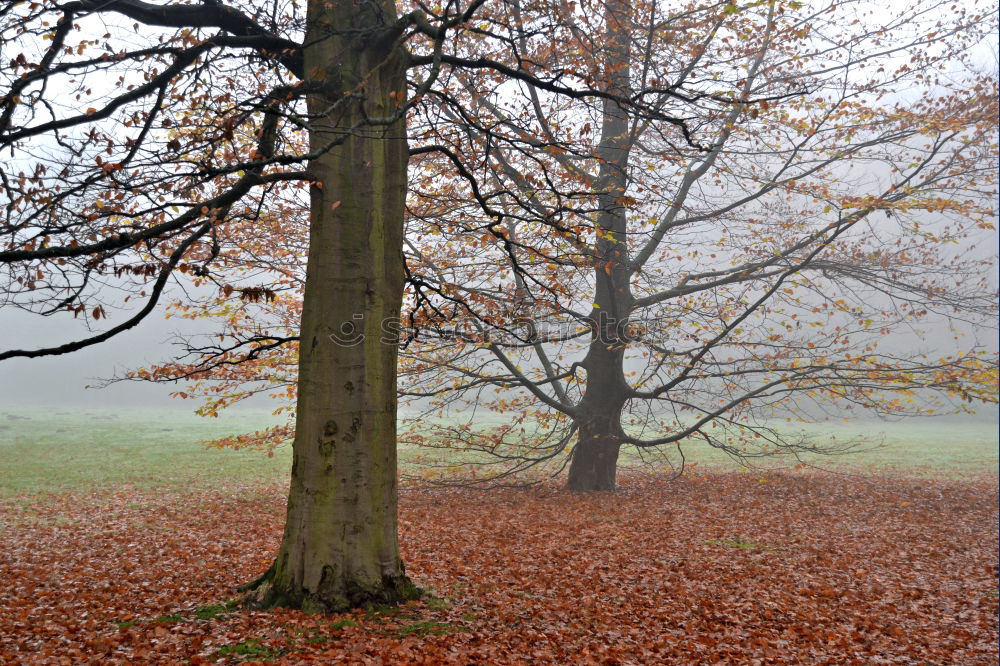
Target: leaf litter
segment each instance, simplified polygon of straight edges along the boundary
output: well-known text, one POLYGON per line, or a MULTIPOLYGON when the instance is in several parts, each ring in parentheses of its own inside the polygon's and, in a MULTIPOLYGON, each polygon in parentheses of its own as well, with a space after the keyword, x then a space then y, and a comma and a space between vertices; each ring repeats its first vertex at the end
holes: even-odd
POLYGON ((554 487, 496 490, 405 486, 400 493, 400 536, 408 574, 431 594, 400 608, 371 608, 335 616, 316 616, 290 610, 259 612, 237 608, 235 588, 266 569, 281 539, 284 487, 239 485, 188 490, 144 490, 123 486, 98 491, 3 499, 0 512, 0 664, 272 663, 277 664, 657 664, 661 663, 834 664, 997 664, 997 480, 969 481, 847 478, 791 472, 766 475, 706 473, 673 481, 649 476, 625 477, 620 492, 574 495, 554 487))

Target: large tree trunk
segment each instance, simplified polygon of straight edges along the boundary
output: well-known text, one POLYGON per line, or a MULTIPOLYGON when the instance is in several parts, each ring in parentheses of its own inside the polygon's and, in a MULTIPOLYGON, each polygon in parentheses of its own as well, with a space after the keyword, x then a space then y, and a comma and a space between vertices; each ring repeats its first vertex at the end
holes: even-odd
POLYGON ((583 492, 615 490, 616 482, 617 463, 621 444, 620 407, 616 410, 613 403, 607 405, 597 413, 592 413, 579 423, 578 438, 570 465, 567 486, 572 491, 583 492))
POLYGON ((251 593, 250 600, 262 606, 284 605, 315 612, 332 612, 373 602, 392 603, 415 596, 417 591, 405 576, 397 540, 396 418, 396 339, 387 339, 380 323, 399 316, 404 280, 401 252, 408 152, 403 119, 389 125, 353 127, 363 118, 389 117, 400 107, 405 87, 403 56, 381 36, 396 14, 391 0, 361 4, 348 0, 313 0, 309 5, 305 60, 308 78, 326 81, 322 92, 310 96, 311 147, 315 151, 343 141, 309 163, 317 184, 311 190, 311 233, 300 337, 297 417, 286 527, 276 562, 251 593))
MULTIPOLYGON (((569 469, 567 487, 575 491, 615 490, 616 484, 616 467, 622 437, 621 414, 630 392, 625 380, 623 364, 627 322, 635 299, 631 293, 626 213, 622 203, 628 184, 628 158, 632 143, 628 114, 610 99, 603 103, 601 139, 598 150, 600 167, 595 189, 598 193, 599 213, 595 224, 600 231, 595 246, 595 307, 591 314, 592 337, 587 355, 581 364, 587 372, 587 388, 577 410, 578 437, 569 469)), ((630 94, 631 26, 629 1, 617 0, 605 5, 606 20, 605 83, 608 91, 627 98, 630 94)))
MULTIPOLYGON (((615 319, 604 315, 596 317, 596 328, 586 357, 582 363, 587 372, 587 389, 577 408, 576 424, 578 431, 577 441, 572 454, 567 483, 568 489, 582 492, 615 490, 617 462, 622 439, 621 416, 629 391, 623 372, 624 347, 621 328, 615 319)), ((606 300, 606 305, 610 307, 607 296, 599 291, 599 300, 606 300)))

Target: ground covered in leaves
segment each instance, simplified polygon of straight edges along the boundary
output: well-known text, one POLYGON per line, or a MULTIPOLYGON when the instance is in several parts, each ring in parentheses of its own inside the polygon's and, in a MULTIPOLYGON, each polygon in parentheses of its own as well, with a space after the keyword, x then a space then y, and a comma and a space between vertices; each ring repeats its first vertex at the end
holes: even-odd
POLYGON ((0 663, 243 663, 490 664, 495 663, 572 664, 741 663, 868 664, 997 664, 997 489, 995 481, 865 479, 795 473, 692 475, 675 481, 645 477, 625 478, 620 492, 574 496, 553 488, 528 491, 404 488, 401 500, 401 537, 409 574, 435 596, 398 609, 375 608, 339 616, 308 616, 295 611, 249 612, 234 607, 235 587, 264 571, 279 542, 284 510, 284 489, 250 484, 194 491, 128 489, 0 499, 0 663))

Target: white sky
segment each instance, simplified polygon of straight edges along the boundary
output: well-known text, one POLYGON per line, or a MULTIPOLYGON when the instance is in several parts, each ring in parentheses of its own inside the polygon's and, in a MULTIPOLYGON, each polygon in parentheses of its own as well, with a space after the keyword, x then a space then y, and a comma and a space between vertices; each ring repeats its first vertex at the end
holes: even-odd
MULTIPOLYGON (((135 382, 122 382, 103 389, 87 389, 88 385, 131 369, 168 359, 174 349, 169 342, 175 332, 193 333, 207 330, 206 324, 175 319, 166 320, 155 312, 136 327, 104 343, 66 355, 34 359, 16 359, 0 362, 0 408, 45 405, 130 407, 151 406, 167 408, 194 409, 198 402, 174 400, 167 396, 171 391, 182 390, 182 385, 157 385, 135 382)), ((64 314, 43 318, 8 308, 0 308, 0 348, 34 348, 78 339, 83 330, 64 314)), ((996 68, 997 49, 995 44, 981 44, 975 55, 984 68, 996 68)), ((996 410, 984 410, 986 418, 996 419, 996 410)), ((114 322, 121 321, 122 313, 117 313, 114 322)))

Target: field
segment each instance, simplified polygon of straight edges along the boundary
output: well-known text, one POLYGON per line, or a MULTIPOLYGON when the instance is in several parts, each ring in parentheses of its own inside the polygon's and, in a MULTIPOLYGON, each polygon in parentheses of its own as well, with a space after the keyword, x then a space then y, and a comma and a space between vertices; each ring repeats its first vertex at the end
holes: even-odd
MULTIPOLYGON (((290 448, 281 447, 272 458, 255 451, 218 450, 197 444, 235 432, 251 432, 279 422, 266 410, 233 410, 216 419, 202 418, 183 410, 34 409, 0 410, 0 465, 5 472, 0 479, 0 495, 32 494, 122 484, 145 488, 202 485, 209 487, 212 483, 283 484, 290 465, 290 448)), ((803 430, 813 436, 845 442, 866 437, 858 452, 843 456, 812 456, 805 459, 821 469, 860 474, 897 474, 909 477, 940 477, 958 479, 997 476, 1000 462, 998 429, 994 424, 935 419, 892 423, 874 422, 861 423, 779 424, 792 432, 803 430)), ((740 467, 722 452, 695 445, 684 447, 691 470, 737 471, 740 467)), ((760 460, 758 468, 782 469, 794 465, 797 461, 778 458, 760 460)), ((420 468, 406 463, 416 452, 404 449, 400 456, 405 472, 420 473, 420 468)), ((500 422, 483 419, 487 427, 500 422)))
POLYGON ((410 483, 402 489, 400 534, 409 574, 432 594, 401 609, 375 608, 335 617, 243 611, 233 605, 236 587, 264 570, 280 540, 289 454, 286 448, 269 458, 258 452, 207 450, 196 441, 263 427, 273 420, 266 412, 237 412, 209 421, 179 411, 0 410, 0 663, 508 663, 784 663, 997 664, 997 427, 954 422, 815 426, 817 435, 847 439, 884 430, 881 447, 849 457, 817 461, 807 470, 743 470, 715 454, 689 447, 689 474, 671 483, 643 468, 624 472, 619 493, 572 496, 554 484, 525 491, 440 489, 410 483))

